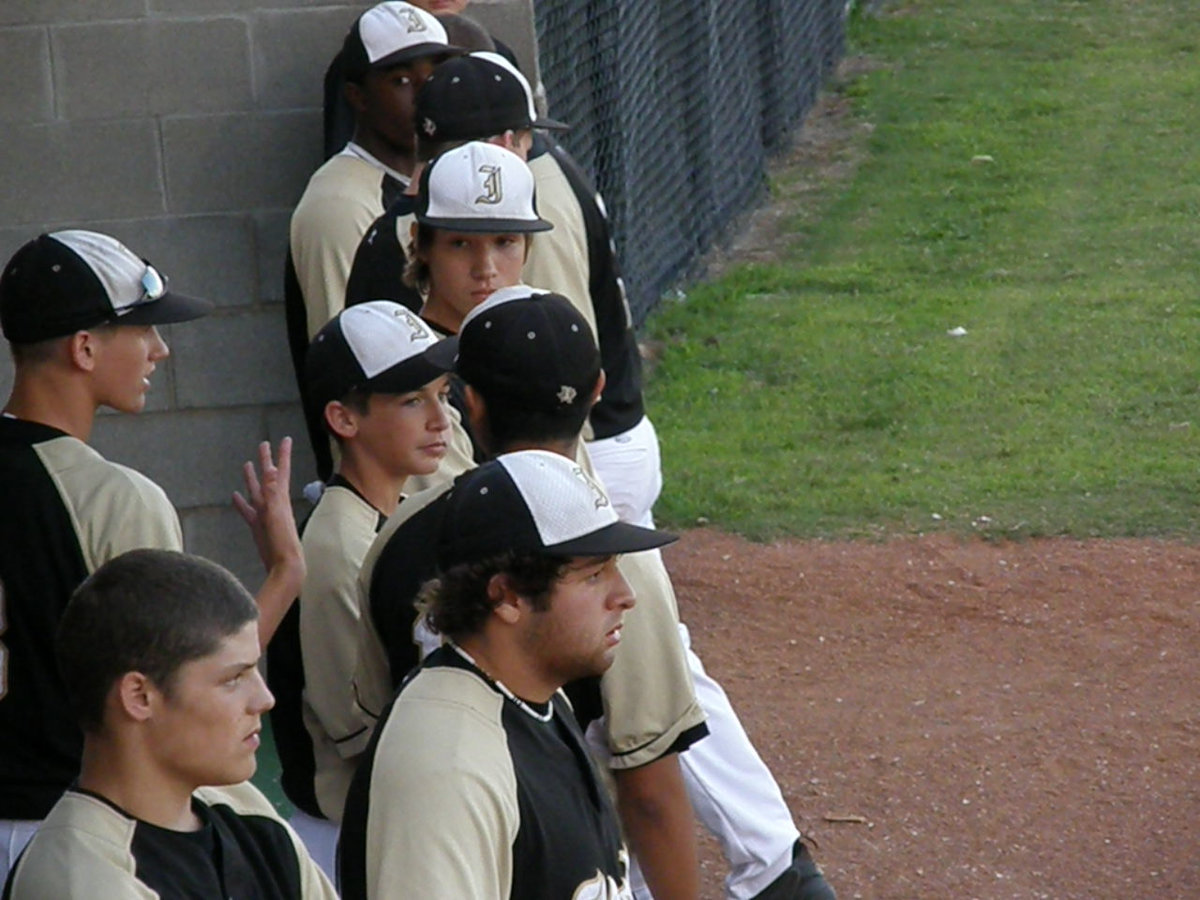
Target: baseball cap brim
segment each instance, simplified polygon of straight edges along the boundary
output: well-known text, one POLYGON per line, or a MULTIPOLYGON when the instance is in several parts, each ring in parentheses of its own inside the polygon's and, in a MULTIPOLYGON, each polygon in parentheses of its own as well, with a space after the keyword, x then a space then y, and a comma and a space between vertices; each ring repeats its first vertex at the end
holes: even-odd
POLYGON ((468 50, 459 46, 435 42, 423 42, 398 50, 371 63, 369 67, 371 70, 390 68, 432 56, 458 56, 466 54, 468 50))
POLYGON ((548 231, 554 228, 553 224, 541 218, 531 219, 444 217, 433 217, 417 212, 415 218, 422 224, 436 229, 470 233, 490 233, 494 234, 513 233, 534 233, 548 231))
POLYGON ((360 387, 371 393, 405 393, 416 390, 453 370, 458 344, 457 335, 440 340, 421 353, 407 359, 364 382, 360 387))
POLYGON ((565 542, 546 547, 544 552, 565 556, 605 556, 644 551, 662 547, 678 540, 678 536, 670 533, 646 528, 621 521, 617 521, 599 530, 565 542))
POLYGON ((112 324, 133 325, 154 325, 180 323, 203 317, 212 311, 214 307, 212 303, 206 300, 169 291, 156 300, 130 307, 127 312, 120 314, 109 320, 112 324))
POLYGON ((556 131, 566 131, 572 129, 569 124, 547 117, 539 117, 532 123, 531 127, 537 129, 556 131))

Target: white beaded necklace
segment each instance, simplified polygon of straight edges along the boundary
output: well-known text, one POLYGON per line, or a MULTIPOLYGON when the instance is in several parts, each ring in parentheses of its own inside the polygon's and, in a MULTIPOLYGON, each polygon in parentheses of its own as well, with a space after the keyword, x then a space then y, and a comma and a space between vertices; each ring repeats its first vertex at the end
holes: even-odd
POLYGON ((523 700, 517 696, 503 683, 489 674, 462 648, 453 641, 447 640, 448 645, 456 651, 460 656, 491 681, 503 695, 536 720, 545 723, 550 721, 553 716, 554 711, 553 702, 548 702, 546 713, 540 713, 523 700))

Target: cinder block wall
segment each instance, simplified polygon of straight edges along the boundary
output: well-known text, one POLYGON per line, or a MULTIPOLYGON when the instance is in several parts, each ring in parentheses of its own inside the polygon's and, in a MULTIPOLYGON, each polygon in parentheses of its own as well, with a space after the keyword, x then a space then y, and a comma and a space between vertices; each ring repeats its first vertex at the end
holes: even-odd
MULTIPOLYGON (((215 301, 218 311, 204 320, 163 329, 173 353, 157 373, 146 411, 140 416, 103 415, 93 433, 93 444, 110 458, 134 466, 161 484, 180 510, 188 549, 228 565, 255 589, 261 569, 244 526, 228 504, 231 492, 241 486, 240 467, 262 439, 298 438, 295 489, 314 476, 288 357, 282 310, 282 276, 290 212, 320 159, 322 76, 354 18, 371 4, 299 0, 1 0, 0 10, 0 261, 39 232, 81 226, 114 234, 168 275, 174 288, 215 301)), ((531 0, 475 0, 468 12, 513 47, 526 67, 537 66, 531 0)), ((0 394, 6 397, 13 377, 7 346, 0 353, 0 394)))

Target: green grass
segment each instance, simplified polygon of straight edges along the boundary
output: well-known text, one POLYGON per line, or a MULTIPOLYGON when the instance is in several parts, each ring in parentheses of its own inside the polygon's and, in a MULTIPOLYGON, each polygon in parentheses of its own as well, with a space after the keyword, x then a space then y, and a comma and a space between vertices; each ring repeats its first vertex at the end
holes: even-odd
POLYGON ((662 439, 666 487, 655 514, 668 525, 689 526, 701 518, 751 537, 884 535, 941 529, 1015 535, 1200 535, 1197 471, 1200 443, 1200 70, 1200 12, 1183 0, 1046 2, 1042 0, 915 0, 854 21, 849 53, 869 55, 877 67, 838 88, 853 100, 864 160, 850 179, 827 192, 818 215, 798 211, 777 265, 744 265, 666 305, 647 325, 666 350, 648 385, 648 405, 662 439))

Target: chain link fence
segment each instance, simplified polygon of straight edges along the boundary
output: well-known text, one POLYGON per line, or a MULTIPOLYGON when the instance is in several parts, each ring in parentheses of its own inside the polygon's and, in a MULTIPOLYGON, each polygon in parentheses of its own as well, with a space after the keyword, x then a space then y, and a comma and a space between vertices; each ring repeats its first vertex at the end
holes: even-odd
POLYGON ((764 191, 766 160, 800 123, 843 50, 846 0, 535 0, 541 70, 551 116, 573 124, 561 141, 592 175, 607 204, 612 219, 634 319, 641 323, 663 295, 709 247, 729 220, 758 201, 764 191))

